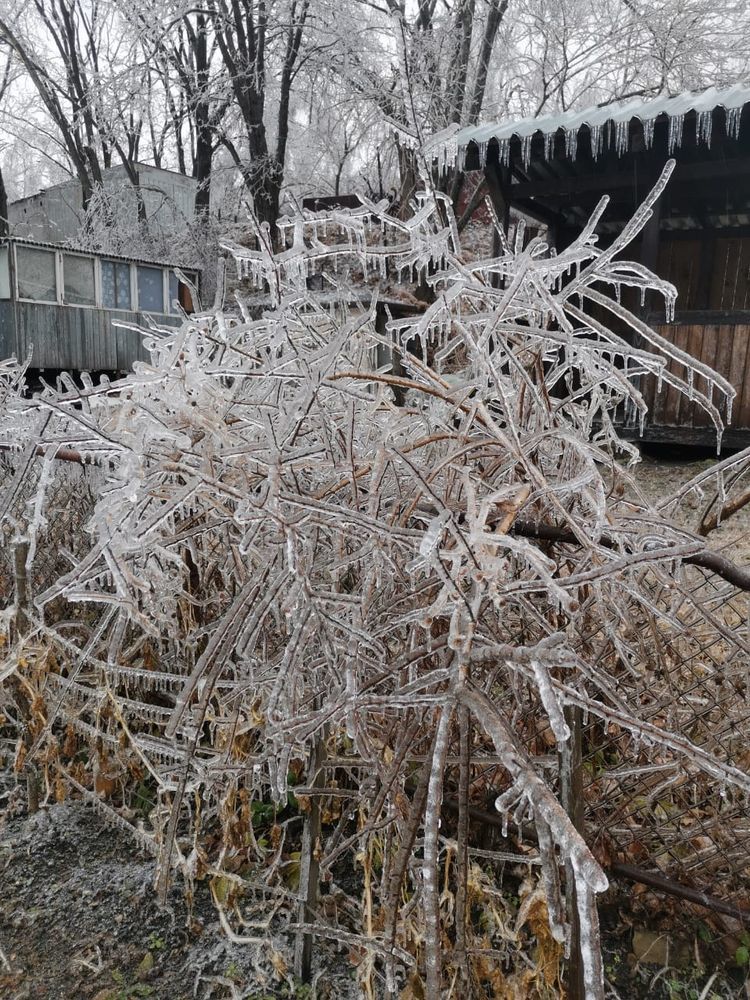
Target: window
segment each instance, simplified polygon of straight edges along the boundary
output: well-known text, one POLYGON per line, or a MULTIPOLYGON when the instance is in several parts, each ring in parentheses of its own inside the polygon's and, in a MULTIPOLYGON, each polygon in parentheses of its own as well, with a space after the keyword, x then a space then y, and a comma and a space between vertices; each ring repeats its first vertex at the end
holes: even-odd
MULTIPOLYGON (((189 314, 194 311, 191 291, 189 285, 182 281, 180 281, 174 273, 169 271, 169 311, 180 315, 184 312, 189 314)), ((195 281, 195 274, 187 274, 186 276, 194 285, 195 281)))
POLYGON ((96 301, 94 277, 94 262, 92 258, 63 254, 64 291, 64 301, 69 304, 96 305, 96 301))
POLYGON ((179 312, 179 308, 178 304, 180 299, 179 292, 179 282, 176 275, 173 271, 169 271, 169 312, 179 312))
POLYGON ((164 312, 163 270, 159 268, 144 266, 137 266, 138 306, 140 310, 152 312, 164 312))
MULTIPOLYGON (((193 313, 195 308, 192 299, 192 294, 191 289, 188 285, 181 282, 179 286, 179 300, 182 307, 188 314, 193 313)), ((195 288, 197 282, 197 276, 193 273, 186 273, 186 276, 195 288)))
MULTIPOLYGON (((189 314, 194 311, 190 286, 184 282, 178 279, 176 274, 171 269, 168 273, 168 312, 180 315, 184 312, 189 314)), ((194 286, 197 276, 193 273, 186 272, 186 277, 194 286)))
POLYGON ((102 294, 102 305, 106 308, 131 309, 130 265, 126 263, 103 260, 101 264, 102 294))
POLYGON ((19 298, 29 299, 39 301, 55 302, 57 298, 56 289, 56 261, 54 252, 23 246, 17 246, 16 251, 18 290, 19 298))

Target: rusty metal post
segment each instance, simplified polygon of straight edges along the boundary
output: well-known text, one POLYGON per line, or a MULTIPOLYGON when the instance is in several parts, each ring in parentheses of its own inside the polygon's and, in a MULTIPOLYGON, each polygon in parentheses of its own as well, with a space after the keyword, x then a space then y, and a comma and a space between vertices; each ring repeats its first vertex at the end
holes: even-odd
POLYGON ((28 629, 28 616, 27 611, 29 604, 29 592, 26 565, 29 548, 29 541, 19 541, 13 545, 14 587, 15 628, 18 636, 24 636, 28 629))
MULTIPOLYGON (((313 793, 310 797, 310 808, 304 819, 303 832, 300 852, 299 911, 299 922, 308 924, 316 922, 319 899, 320 865, 319 860, 320 840, 322 831, 321 806, 321 797, 313 793)), ((314 936, 310 932, 300 931, 296 935, 294 965, 295 974, 304 984, 312 980, 312 967, 314 936)), ((315 744, 311 753, 309 771, 309 784, 312 789, 324 788, 325 736, 324 731, 315 744)))
MULTIPOLYGON (((571 733, 568 751, 560 755, 560 790, 561 802, 576 829, 582 835, 585 827, 582 762, 582 709, 570 706, 565 709, 565 718, 571 733)), ((580 946, 580 932, 574 875, 571 864, 565 861, 566 904, 571 933, 567 983, 567 1000, 586 1000, 580 946)))
MULTIPOLYGON (((29 585, 26 565, 29 551, 29 541, 18 541, 13 547, 14 589, 15 628, 18 637, 22 638, 28 630, 29 585)), ((37 813, 39 806, 39 776, 37 770, 32 761, 27 759, 22 767, 26 777, 27 809, 29 814, 37 813)))

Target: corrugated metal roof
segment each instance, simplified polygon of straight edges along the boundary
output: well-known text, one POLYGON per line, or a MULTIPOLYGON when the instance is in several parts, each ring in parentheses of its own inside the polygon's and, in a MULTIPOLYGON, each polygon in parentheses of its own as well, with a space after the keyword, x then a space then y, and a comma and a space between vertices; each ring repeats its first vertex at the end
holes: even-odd
POLYGON ((541 117, 461 128, 455 125, 431 137, 425 145, 425 152, 432 154, 444 164, 464 166, 467 148, 473 143, 477 145, 481 164, 485 163, 489 142, 494 139, 498 143, 501 163, 508 164, 511 138, 520 139, 523 159, 526 164, 530 157, 532 137, 538 132, 544 136, 545 157, 551 157, 555 137, 560 130, 564 132, 567 156, 575 157, 579 130, 584 127, 590 131, 592 152, 596 157, 607 142, 613 144, 619 156, 629 149, 629 124, 632 119, 641 120, 646 148, 652 144, 656 119, 665 115, 669 120, 668 145, 669 156, 681 144, 684 116, 691 111, 696 113, 696 138, 710 145, 713 109, 721 107, 725 110, 727 134, 734 138, 738 138, 742 108, 750 102, 750 85, 739 83, 725 89, 711 88, 701 92, 687 92, 674 96, 662 96, 649 100, 639 98, 575 111, 561 112, 541 117))
POLYGON ((96 258, 169 268, 178 268, 183 271, 202 273, 202 268, 195 265, 150 258, 145 258, 80 248, 63 244, 36 240, 26 237, 16 236, 11 234, 0 238, 0 245, 5 245, 10 243, 27 245, 31 247, 96 258))

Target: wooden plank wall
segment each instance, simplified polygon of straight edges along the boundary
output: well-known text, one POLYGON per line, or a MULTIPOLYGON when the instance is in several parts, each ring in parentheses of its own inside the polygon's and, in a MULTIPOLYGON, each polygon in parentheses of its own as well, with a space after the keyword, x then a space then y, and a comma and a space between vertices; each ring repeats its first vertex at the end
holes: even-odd
POLYGON ((719 238, 714 241, 713 268, 709 304, 710 309, 730 311, 750 309, 750 241, 746 238, 719 238))
MULTIPOLYGON (((679 348, 708 365, 728 379, 737 390, 737 396, 734 402, 731 427, 739 429, 750 429, 750 325, 730 324, 699 324, 678 323, 654 326, 657 333, 679 348)), ((648 425, 693 428, 708 428, 712 426, 710 418, 704 411, 676 389, 663 384, 661 393, 657 392, 656 379, 643 379, 641 390, 649 407, 648 425)), ((671 362, 668 369, 684 380, 686 371, 681 364, 671 362)))
POLYGON ((699 274, 701 255, 701 247, 699 239, 680 239, 668 240, 662 239, 659 249, 658 263, 656 270, 659 275, 674 284, 678 292, 677 306, 679 310, 703 309, 707 307, 706 303, 700 301, 701 293, 699 274))
POLYGON ((659 250, 657 273, 673 283, 678 291, 677 312, 692 310, 734 311, 750 310, 750 237, 719 237, 709 233, 690 238, 669 238, 663 235, 659 250), (702 261, 710 273, 702 273, 702 261))
MULTIPOLYGON (((135 360, 146 360, 147 356, 138 332, 117 327, 113 323, 129 322, 147 328, 144 314, 140 313, 70 306, 59 306, 28 302, 3 302, 0 311, 0 343, 7 344, 6 355, 13 353, 19 358, 24 358, 31 352, 31 367, 72 370, 105 371, 129 370, 135 360)), ((178 317, 158 316, 159 325, 176 326, 181 322, 178 317)))

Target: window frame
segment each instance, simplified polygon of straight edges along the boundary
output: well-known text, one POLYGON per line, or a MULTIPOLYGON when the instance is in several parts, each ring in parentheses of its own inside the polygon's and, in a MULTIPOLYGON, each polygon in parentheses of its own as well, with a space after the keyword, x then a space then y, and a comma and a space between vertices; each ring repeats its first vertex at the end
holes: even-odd
POLYGON ((103 255, 94 259, 96 263, 95 270, 98 278, 99 286, 98 303, 97 308, 113 312, 137 312, 133 305, 135 301, 134 293, 138 289, 135 289, 134 275, 135 267, 132 261, 123 260, 119 260, 113 257, 103 255), (111 263, 115 269, 115 289, 117 284, 116 270, 118 266, 124 265, 128 267, 129 281, 129 293, 130 303, 128 307, 120 306, 108 306, 103 303, 103 283, 101 269, 103 263, 111 263))
MULTIPOLYGON (((174 267, 153 262, 139 262, 102 254, 94 254, 62 247, 58 249, 11 239, 6 244, 10 252, 12 244, 12 261, 9 254, 9 267, 12 271, 10 286, 11 299, 20 302, 43 305, 55 305, 67 308, 96 309, 124 313, 145 313, 158 316, 179 316, 182 312, 173 310, 169 295, 170 275, 174 273, 174 267), (20 295, 18 256, 19 249, 35 251, 50 254, 54 262, 55 299, 35 299, 20 295), (93 261, 95 304, 66 302, 64 296, 65 285, 64 274, 64 256, 75 256, 93 261), (103 303, 103 287, 101 265, 106 261, 116 266, 125 264, 129 269, 130 307, 108 306, 103 303), (162 310, 147 309, 141 306, 138 287, 138 266, 162 271, 162 310)), ((185 271, 191 282, 197 287, 197 271, 185 271)), ((178 289, 181 283, 178 277, 178 289)))
POLYGON ((84 252, 64 249, 56 252, 59 258, 59 272, 57 286, 57 294, 60 305, 77 308, 107 308, 102 306, 100 262, 100 258, 84 252), (93 267, 94 303, 67 302, 65 298, 65 272, 64 257, 76 257, 92 261, 93 267))
POLYGON ((140 263, 131 263, 131 273, 134 277, 137 295, 135 301, 137 305, 136 311, 140 313, 145 313, 149 315, 170 315, 166 308, 168 304, 168 269, 162 265, 142 262, 140 263), (138 282, 138 272, 139 268, 146 268, 150 270, 160 270, 162 279, 161 282, 161 309, 159 310, 145 308, 141 305, 140 296, 140 290, 138 282), (167 294, 165 297, 165 284, 167 294))
POLYGON ((60 305, 60 278, 61 264, 59 252, 44 247, 34 246, 33 244, 13 243, 13 291, 16 301, 44 305, 60 305), (55 299, 35 299, 20 295, 19 282, 18 251, 19 247, 26 250, 39 251, 49 254, 53 257, 53 266, 55 289, 55 299))

